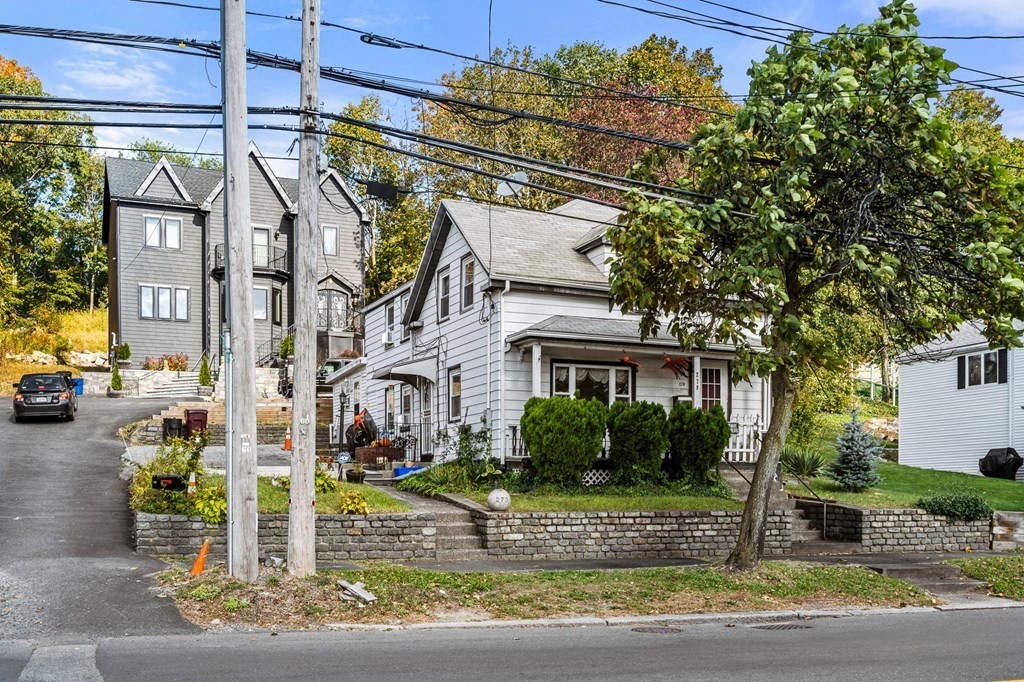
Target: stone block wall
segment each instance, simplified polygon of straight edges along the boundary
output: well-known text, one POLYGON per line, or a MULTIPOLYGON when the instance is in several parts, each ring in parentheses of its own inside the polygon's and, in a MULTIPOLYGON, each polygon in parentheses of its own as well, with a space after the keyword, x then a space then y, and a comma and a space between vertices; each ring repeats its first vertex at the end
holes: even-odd
POLYGON ((992 543, 992 520, 970 522, 956 521, 952 522, 945 517, 933 515, 919 509, 866 509, 837 504, 828 504, 825 512, 821 503, 800 500, 797 507, 803 509, 816 527, 821 528, 823 515, 827 539, 860 542, 864 552, 900 552, 961 551, 969 547, 975 549, 989 549, 992 543))
MULTIPOLYGON (((474 511, 473 516, 487 552, 495 558, 520 559, 569 559, 714 557, 727 555, 735 545, 740 525, 741 511, 545 512, 503 513, 474 511)), ((773 510, 769 512, 765 546, 765 555, 782 555, 791 552, 791 517, 787 510, 773 510)))
MULTIPOLYGON (((326 563, 353 560, 403 560, 436 558, 436 515, 429 513, 362 515, 318 515, 316 519, 317 560, 326 563)), ((180 557, 192 557, 199 551, 205 538, 211 540, 210 555, 219 558, 226 558, 226 532, 224 524, 207 524, 202 518, 177 515, 161 515, 136 512, 134 530, 137 551, 141 554, 180 557)), ((269 556, 287 557, 288 516, 284 514, 260 515, 258 522, 258 546, 269 556)))
POLYGON ((995 511, 993 520, 992 537, 993 549, 998 550, 1024 549, 1024 512, 1015 512, 995 511))

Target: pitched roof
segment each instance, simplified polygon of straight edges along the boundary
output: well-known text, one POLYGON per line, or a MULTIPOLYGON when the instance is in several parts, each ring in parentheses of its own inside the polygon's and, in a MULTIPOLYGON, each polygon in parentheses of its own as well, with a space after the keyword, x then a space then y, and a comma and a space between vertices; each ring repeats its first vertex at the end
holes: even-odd
MULTIPOLYGON (((636 319, 613 319, 558 315, 554 315, 509 336, 506 340, 512 344, 530 339, 550 339, 584 341, 591 343, 603 343, 653 346, 679 349, 679 341, 671 336, 655 336, 641 341, 638 323, 636 319)), ((708 350, 729 351, 734 350, 733 346, 722 343, 708 343, 708 350)))
MULTIPOLYGON (((595 229, 593 218, 584 218, 571 213, 541 212, 458 201, 444 200, 442 206, 463 235, 481 263, 493 278, 603 288, 608 286, 607 277, 587 256, 575 250, 576 243, 595 229)), ((602 224, 597 229, 606 229, 602 224)))
MULTIPOLYGON (((915 347, 900 355, 896 361, 902 364, 911 364, 918 361, 939 360, 966 353, 990 349, 990 344, 982 332, 983 327, 980 322, 970 321, 964 323, 947 338, 941 337, 915 347)), ((1023 323, 1015 323, 1015 327, 1020 329, 1023 323)))
MULTIPOLYGON (((105 158, 106 174, 111 198, 138 199, 136 193, 153 170, 156 164, 150 161, 110 157, 105 158)), ((147 201, 151 200, 163 203, 196 206, 210 194, 223 177, 222 171, 168 164, 168 165, 194 201, 188 202, 180 198, 162 198, 144 197, 147 201)))

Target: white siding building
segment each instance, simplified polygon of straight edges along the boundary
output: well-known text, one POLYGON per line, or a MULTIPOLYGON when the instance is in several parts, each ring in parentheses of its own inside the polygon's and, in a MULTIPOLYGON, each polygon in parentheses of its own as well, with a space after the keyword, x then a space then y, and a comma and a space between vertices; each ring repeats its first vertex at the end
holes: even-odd
MULTIPOLYGON (((901 464, 932 469, 979 474, 979 461, 990 449, 1012 447, 1024 453, 1024 374, 1017 374, 1014 367, 1022 361, 1022 350, 990 349, 987 341, 975 326, 969 323, 964 325, 948 340, 929 344, 915 349, 901 358, 899 368, 900 394, 900 436, 899 459, 901 464)), ((1024 475, 1023 468, 1018 474, 1018 480, 1024 475)))
POLYGON ((346 406, 366 408, 387 437, 415 436, 419 454, 429 454, 437 431, 463 425, 491 431, 494 455, 503 459, 523 454, 518 429, 524 402, 532 396, 579 395, 607 400, 650 400, 669 408, 680 399, 705 407, 719 402, 736 427, 730 454, 734 460, 751 461, 756 458, 756 439, 767 419, 768 394, 765 382, 731 384, 732 348, 711 343, 706 351, 681 350, 674 338, 639 339, 637 317, 624 315, 609 304, 606 229, 618 216, 615 210, 577 200, 548 213, 445 200, 439 208, 415 279, 365 308, 365 358, 332 378, 345 383, 346 406))

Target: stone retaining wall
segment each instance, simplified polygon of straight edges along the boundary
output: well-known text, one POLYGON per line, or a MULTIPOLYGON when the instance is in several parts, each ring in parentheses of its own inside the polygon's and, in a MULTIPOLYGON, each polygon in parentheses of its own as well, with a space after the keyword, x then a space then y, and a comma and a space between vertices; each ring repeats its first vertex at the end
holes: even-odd
MULTIPOLYGON (((503 513, 472 511, 485 548, 492 557, 514 559, 570 559, 715 557, 727 555, 736 544, 742 511, 545 512, 503 513)), ((791 519, 788 510, 771 510, 768 519, 765 546, 765 555, 782 555, 791 552, 791 519)))
POLYGON ((946 517, 929 514, 923 510, 907 508, 895 509, 867 509, 829 503, 824 514, 822 503, 799 500, 797 506, 802 509, 815 527, 822 528, 822 516, 825 516, 825 535, 828 540, 861 542, 863 552, 893 552, 961 551, 969 547, 973 549, 989 549, 992 543, 991 521, 951 522, 946 517))
MULTIPOLYGON (((431 513, 360 515, 318 515, 316 519, 317 545, 317 559, 323 563, 353 560, 387 560, 436 559, 436 516, 431 513)), ((202 518, 177 515, 161 515, 136 512, 134 533, 137 550, 141 554, 180 557, 193 557, 208 537, 211 541, 210 555, 220 558, 226 557, 226 532, 223 524, 207 524, 202 518)), ((269 556, 287 557, 288 516, 284 514, 260 515, 258 525, 258 547, 269 556)))
POLYGON ((996 511, 994 514, 992 534, 993 549, 1001 550, 1024 549, 1024 512, 1014 512, 996 511))

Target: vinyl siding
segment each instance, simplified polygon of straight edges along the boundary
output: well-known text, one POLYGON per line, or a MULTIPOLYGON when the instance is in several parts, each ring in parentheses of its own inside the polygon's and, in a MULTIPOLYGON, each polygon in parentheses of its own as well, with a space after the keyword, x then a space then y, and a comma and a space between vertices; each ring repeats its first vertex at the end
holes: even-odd
POLYGON ((132 361, 138 367, 146 357, 180 353, 188 355, 191 363, 198 360, 203 351, 203 320, 202 291, 204 279, 203 252, 203 216, 196 210, 156 210, 138 205, 121 203, 118 209, 118 227, 117 244, 120 299, 118 303, 120 322, 120 341, 128 343, 132 350, 132 361), (189 318, 188 322, 139 318, 139 287, 141 283, 189 289, 189 318), (147 214, 182 220, 181 249, 144 248, 144 218, 147 214))
MULTIPOLYGON (((184 198, 174 185, 166 169, 162 169, 154 180, 147 189, 143 196, 147 197, 162 198, 169 198, 183 200, 184 198)), ((193 197, 194 200, 201 201, 201 199, 197 199, 193 197)))
POLYGON ((321 225, 330 225, 338 228, 338 237, 337 256, 323 255, 322 244, 318 245, 318 276, 322 277, 331 272, 337 273, 357 287, 361 286, 359 239, 360 223, 358 211, 353 207, 332 177, 321 185, 322 190, 319 207, 321 225))
POLYGON ((900 404, 899 408, 900 428, 899 460, 901 464, 926 468, 979 474, 978 461, 991 448, 1009 446, 1009 384, 991 384, 957 389, 957 357, 938 362, 920 362, 899 366, 900 404))

